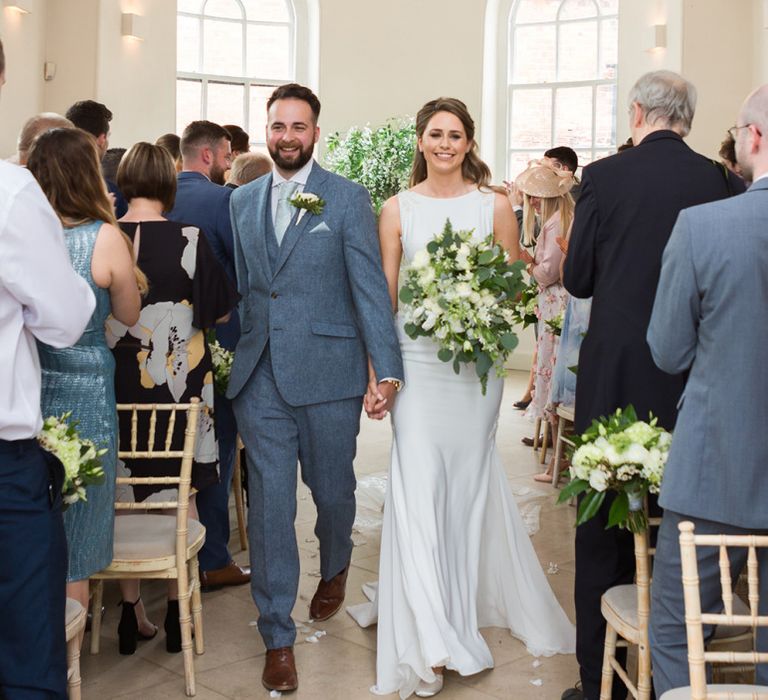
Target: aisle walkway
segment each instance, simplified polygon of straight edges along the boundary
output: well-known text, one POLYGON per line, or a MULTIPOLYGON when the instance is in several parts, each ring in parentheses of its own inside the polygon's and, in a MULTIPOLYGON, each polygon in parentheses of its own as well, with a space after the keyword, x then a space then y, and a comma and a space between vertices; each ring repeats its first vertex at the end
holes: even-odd
MULTIPOLYGON (((540 469, 530 449, 520 445, 520 437, 532 434, 532 427, 511 404, 519 398, 526 376, 516 371, 507 381, 499 428, 499 444, 512 486, 524 512, 534 516, 539 504, 541 529, 532 539, 555 593, 572 620, 573 552, 572 508, 554 505, 554 493, 550 486, 535 483, 529 476, 540 469)), ((247 586, 203 595, 206 653, 196 659, 199 700, 270 698, 260 681, 263 664, 264 647, 255 625, 257 614, 247 586)), ((369 690, 375 679, 375 629, 361 630, 346 613, 338 613, 332 620, 300 630, 296 650, 300 689, 283 697, 299 700, 373 700, 369 690)), ((118 594, 115 584, 107 584, 105 591, 106 610, 100 655, 90 656, 87 635, 82 658, 84 700, 128 699, 154 700, 184 698, 182 655, 166 654, 162 629, 155 640, 141 643, 135 656, 120 656, 117 652, 116 627, 119 619, 118 594)), ((577 679, 575 656, 558 656, 537 661, 504 630, 492 628, 484 631, 496 663, 496 668, 467 679, 448 673, 441 700, 488 700, 492 698, 552 700, 577 679)), ((362 602, 361 584, 376 579, 379 547, 377 501, 381 496, 382 476, 386 472, 390 439, 389 422, 376 423, 363 419, 356 468, 362 488, 347 602, 362 602)), ((314 509, 305 486, 300 485, 297 536, 302 555, 300 597, 294 614, 297 620, 306 620, 308 603, 317 584, 317 544, 313 533, 314 509)), ((154 621, 162 626, 165 610, 163 584, 145 582, 142 596, 154 621)), ((241 552, 234 556, 241 563, 247 562, 247 553, 241 552)), ((233 553, 240 547, 233 542, 233 553)))

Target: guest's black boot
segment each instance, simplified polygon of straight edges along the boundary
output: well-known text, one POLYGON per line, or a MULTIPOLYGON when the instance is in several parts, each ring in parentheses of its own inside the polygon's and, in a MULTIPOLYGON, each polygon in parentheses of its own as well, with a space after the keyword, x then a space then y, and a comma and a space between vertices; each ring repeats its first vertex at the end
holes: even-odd
POLYGON ((121 601, 122 610, 121 617, 118 627, 119 647, 119 653, 122 655, 131 655, 135 653, 137 647, 138 637, 138 624, 135 609, 138 600, 133 603, 125 601, 121 601))
POLYGON ((181 634, 179 618, 179 605, 178 600, 168 600, 168 604, 164 627, 166 635, 166 650, 170 653, 177 653, 181 652, 181 634))

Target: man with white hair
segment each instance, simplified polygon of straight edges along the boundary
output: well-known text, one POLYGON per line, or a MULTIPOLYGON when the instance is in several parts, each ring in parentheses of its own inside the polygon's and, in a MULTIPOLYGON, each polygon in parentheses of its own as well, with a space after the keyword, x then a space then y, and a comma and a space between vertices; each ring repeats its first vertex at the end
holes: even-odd
MULTIPOLYGON (((653 579, 650 636, 657 697, 671 689, 689 685, 689 679, 678 523, 693 520, 696 534, 767 534, 768 471, 768 442, 762 436, 768 413, 765 398, 768 388, 768 326, 760 316, 766 302, 768 277, 768 84, 749 95, 731 132, 735 140, 738 164, 753 183, 746 194, 681 211, 663 255, 660 279, 647 337, 655 362, 664 372, 689 373, 659 500, 665 513, 658 537, 653 579)), ((722 607, 718 548, 697 549, 702 613, 719 612, 722 607)), ((765 615, 768 604, 768 552, 759 549, 761 615, 765 615)), ((745 566, 746 549, 729 550, 732 581, 745 566)), ((768 667, 758 664, 756 683, 768 683, 768 667)), ((758 634, 758 649, 765 652, 768 640, 763 627, 758 634)))
MULTIPOLYGON (((575 410, 575 431, 581 433, 596 419, 632 404, 642 419, 652 412, 662 426, 672 430, 685 380, 681 374, 670 376, 655 366, 646 338, 664 248, 681 209, 743 192, 743 184, 717 164, 691 150, 682 140, 690 131, 696 103, 696 88, 682 77, 666 70, 643 74, 629 94, 630 127, 634 148, 585 166, 564 271, 564 286, 577 298, 593 297, 590 323, 580 351, 575 410)), ((600 690, 605 624, 600 608, 601 595, 612 586, 632 583, 635 569, 632 533, 616 528, 606 529, 612 498, 607 498, 596 516, 576 530, 575 599, 577 630, 577 653, 583 689, 568 689, 562 700, 599 700, 600 690)), ((624 698, 627 692, 619 680, 614 677, 613 698, 624 698)))
POLYGON ((17 147, 17 161, 19 165, 26 166, 29 152, 37 136, 51 129, 58 128, 75 128, 73 123, 68 119, 54 112, 43 112, 32 117, 26 121, 22 128, 18 138, 17 147))

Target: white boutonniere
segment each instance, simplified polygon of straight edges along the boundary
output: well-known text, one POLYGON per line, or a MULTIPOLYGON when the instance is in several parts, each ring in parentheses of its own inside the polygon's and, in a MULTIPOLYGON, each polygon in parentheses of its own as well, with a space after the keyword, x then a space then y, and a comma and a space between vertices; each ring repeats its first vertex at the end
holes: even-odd
POLYGON ((308 192, 304 192, 296 194, 289 202, 293 206, 301 210, 297 219, 297 225, 307 210, 314 215, 321 214, 325 205, 325 201, 315 194, 308 192))

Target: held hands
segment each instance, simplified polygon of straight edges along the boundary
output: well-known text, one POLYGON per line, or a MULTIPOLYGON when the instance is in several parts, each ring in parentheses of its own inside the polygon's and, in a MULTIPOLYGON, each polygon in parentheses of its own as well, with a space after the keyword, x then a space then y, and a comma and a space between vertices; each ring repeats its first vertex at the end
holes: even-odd
POLYGON ((364 398, 364 408, 369 418, 375 420, 381 420, 386 417, 393 405, 396 392, 395 386, 389 382, 377 382, 376 377, 372 375, 369 380, 368 389, 364 398))

